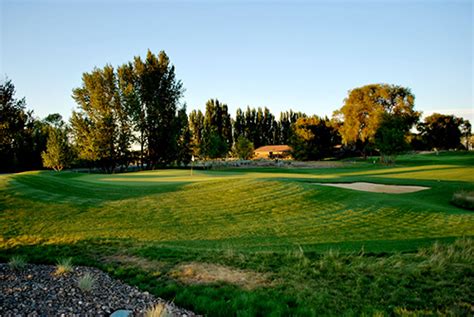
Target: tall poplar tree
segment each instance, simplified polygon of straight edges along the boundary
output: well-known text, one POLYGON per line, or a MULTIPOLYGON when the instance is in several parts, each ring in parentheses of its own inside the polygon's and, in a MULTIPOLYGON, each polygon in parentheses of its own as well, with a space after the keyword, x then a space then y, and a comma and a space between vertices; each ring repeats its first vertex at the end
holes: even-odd
POLYGON ((178 141, 180 129, 177 114, 179 107, 179 101, 183 94, 184 90, 181 81, 176 78, 175 72, 175 68, 171 63, 169 58, 163 50, 156 56, 149 49, 145 61, 142 61, 140 57, 135 57, 134 64, 134 69, 136 73, 137 79, 138 94, 142 109, 140 113, 144 118, 145 133, 147 148, 147 159, 148 165, 152 168, 168 164, 175 160, 178 147, 178 141))
POLYGON ((77 147, 79 151, 79 157, 86 160, 92 161, 105 172, 111 173, 119 163, 124 161, 127 154, 130 143, 131 130, 126 121, 126 112, 122 105, 117 86, 116 77, 113 67, 108 65, 102 69, 96 68, 90 73, 84 73, 82 86, 73 90, 73 97, 79 107, 79 111, 74 111, 71 120, 71 124, 77 147))

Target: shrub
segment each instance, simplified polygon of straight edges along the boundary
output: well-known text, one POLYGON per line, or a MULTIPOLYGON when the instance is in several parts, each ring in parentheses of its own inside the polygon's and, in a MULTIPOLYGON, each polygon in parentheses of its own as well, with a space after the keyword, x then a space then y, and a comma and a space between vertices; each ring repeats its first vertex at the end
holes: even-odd
POLYGON ((56 275, 60 275, 65 274, 72 271, 73 269, 72 262, 72 258, 68 257, 70 258, 64 258, 58 261, 56 265, 56 269, 55 273, 56 275))
POLYGON ((452 204, 465 209, 474 210, 474 191, 460 191, 454 193, 452 198, 451 201, 452 204))
POLYGON ((78 281, 78 285, 81 290, 85 292, 90 292, 94 286, 94 283, 95 285, 97 279, 91 274, 89 273, 85 273, 78 281))
POLYGON ((10 268, 14 270, 20 270, 24 269, 27 263, 26 259, 22 256, 13 256, 8 263, 10 268))

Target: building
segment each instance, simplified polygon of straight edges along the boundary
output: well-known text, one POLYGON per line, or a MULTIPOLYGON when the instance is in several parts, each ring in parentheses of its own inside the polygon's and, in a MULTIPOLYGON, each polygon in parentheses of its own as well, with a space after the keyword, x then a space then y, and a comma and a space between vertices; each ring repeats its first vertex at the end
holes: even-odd
POLYGON ((257 148, 254 152, 254 158, 258 159, 261 158, 269 159, 280 158, 284 159, 287 158, 291 158, 291 153, 292 149, 290 146, 286 145, 266 145, 268 146, 264 146, 257 148))

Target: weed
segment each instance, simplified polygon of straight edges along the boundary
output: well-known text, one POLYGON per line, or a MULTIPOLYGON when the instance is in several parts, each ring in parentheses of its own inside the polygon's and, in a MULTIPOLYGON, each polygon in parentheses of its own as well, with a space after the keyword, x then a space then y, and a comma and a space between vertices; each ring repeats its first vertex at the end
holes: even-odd
POLYGON ((82 291, 86 292, 90 292, 94 286, 97 280, 93 275, 87 272, 83 276, 79 278, 78 282, 78 286, 82 291))
POLYGON ((70 257, 68 258, 64 258, 58 261, 56 265, 56 269, 55 273, 56 275, 60 275, 68 273, 72 271, 73 269, 72 262, 72 258, 70 257))
POLYGON ((27 263, 26 258, 22 256, 18 256, 18 255, 16 256, 12 256, 8 263, 10 268, 14 270, 23 270, 25 267, 27 263))

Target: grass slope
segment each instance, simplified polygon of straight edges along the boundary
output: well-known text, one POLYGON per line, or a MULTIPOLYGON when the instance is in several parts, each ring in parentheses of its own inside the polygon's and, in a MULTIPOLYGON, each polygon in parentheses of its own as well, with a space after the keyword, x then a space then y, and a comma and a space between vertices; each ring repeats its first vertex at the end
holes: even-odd
MULTIPOLYGON (((361 288, 341 282, 339 286, 330 284, 336 290, 354 290, 353 299, 336 310, 337 296, 352 297, 342 293, 318 297, 310 294, 312 290, 329 286, 329 275, 323 278, 310 275, 329 249, 341 250, 340 274, 364 274, 362 268, 352 271, 354 258, 343 258, 363 249, 371 255, 359 261, 361 266, 371 267, 382 261, 380 272, 372 273, 389 275, 395 288, 398 275, 401 282, 405 274, 395 272, 391 262, 397 251, 410 252, 430 245, 436 240, 453 243, 456 238, 474 236, 474 213, 449 204, 454 191, 474 191, 474 153, 441 153, 437 155, 402 156, 394 168, 361 162, 347 162, 344 167, 313 169, 280 169, 276 168, 228 169, 213 171, 194 171, 192 178, 187 170, 163 170, 111 175, 43 172, 33 172, 0 176, 0 257, 6 258, 13 253, 25 253, 34 261, 55 261, 55 257, 76 255, 77 260, 100 266, 153 292, 203 313, 228 315, 291 314, 302 315, 373 312, 401 312, 405 304, 412 309, 427 309, 428 302, 443 309, 462 309, 449 293, 449 286, 437 302, 421 300, 410 305, 410 292, 403 292, 391 299, 392 306, 373 304, 381 300, 376 293, 387 286, 376 284, 373 296, 358 304, 365 288, 374 281, 361 279, 361 288), (196 260, 269 274, 273 283, 251 291, 227 284, 183 284, 170 273, 177 264, 196 260), (400 195, 362 192, 332 187, 318 186, 315 182, 351 182, 356 181, 427 186, 430 190, 400 195), (160 262, 160 270, 140 269, 140 265, 125 266, 104 262, 104 256, 119 253, 160 262), (155 275, 159 276, 159 287, 148 282, 155 275), (378 260, 382 253, 385 260, 378 260)), ((414 289, 422 291, 423 278, 416 276, 414 289)), ((457 285, 462 288, 472 281, 472 264, 467 279, 457 285)), ((470 241, 454 251, 469 254, 470 241)), ((413 255, 406 255, 403 261, 424 262, 413 255)), ((423 274, 416 269, 407 269, 406 274, 423 274)), ((472 308, 472 298, 461 302, 472 308)), ((454 277, 445 272, 446 280, 454 277)), ((449 268, 441 265, 441 271, 449 268)))

